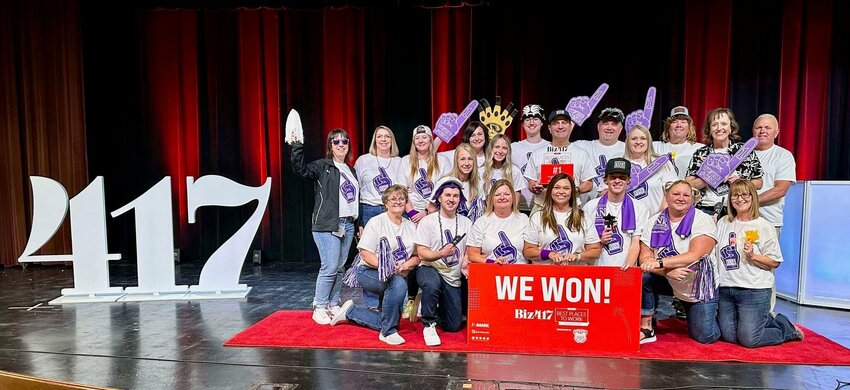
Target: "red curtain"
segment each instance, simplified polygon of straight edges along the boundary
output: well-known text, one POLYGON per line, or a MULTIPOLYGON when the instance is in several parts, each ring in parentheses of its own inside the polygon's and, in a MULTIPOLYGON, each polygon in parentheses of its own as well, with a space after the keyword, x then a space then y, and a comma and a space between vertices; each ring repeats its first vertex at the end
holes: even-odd
POLYGON ((801 0, 786 1, 783 17, 782 46, 778 119, 780 131, 779 143, 794 154, 797 162, 797 180, 806 180, 822 178, 825 168, 825 142, 830 63, 832 20, 832 4, 828 2, 809 2, 801 0))
POLYGON ((728 107, 729 85, 730 50, 732 43, 732 13, 733 9, 731 0, 719 0, 709 1, 688 2, 686 7, 685 40, 683 95, 683 105, 687 106, 698 130, 698 137, 702 140, 701 129, 703 121, 708 112, 717 107, 728 107))
POLYGON ((272 188, 267 212, 264 216, 259 234, 262 248, 268 248, 275 233, 279 234, 282 228, 279 224, 271 225, 269 215, 279 215, 283 204, 282 191, 281 159, 282 155, 281 112, 279 72, 279 53, 278 16, 276 11, 265 9, 256 11, 245 11, 238 14, 239 78, 239 102, 241 147, 244 164, 244 184, 252 186, 261 186, 268 176, 272 178, 272 188))
POLYGON ((188 228, 187 199, 185 177, 191 176, 197 179, 200 174, 198 64, 197 12, 190 10, 159 10, 142 14, 143 23, 142 50, 146 59, 145 74, 147 97, 147 119, 152 138, 158 142, 157 152, 151 157, 162 166, 164 175, 171 176, 172 190, 172 206, 175 218, 175 244, 182 249, 193 246, 198 235, 188 228))
MULTIPOLYGON (((459 113, 471 101, 471 60, 470 56, 471 36, 470 32, 471 18, 471 10, 467 8, 441 8, 432 11, 431 32, 431 105, 432 125, 442 113, 449 112, 459 113)), ((442 144, 439 150, 451 150, 461 142, 459 135, 449 144, 442 144)))
MULTIPOLYGON (((30 1, 0 1, 0 123, 0 221, 0 237, 3 243, 0 247, 0 265, 15 265, 25 246, 32 219, 31 187, 29 179, 31 175, 45 176, 62 183, 71 198, 89 184, 85 122, 84 118, 81 32, 78 2, 30 1)), ((39 254, 71 254, 69 219, 66 215, 66 221, 52 239, 46 243, 39 254)))

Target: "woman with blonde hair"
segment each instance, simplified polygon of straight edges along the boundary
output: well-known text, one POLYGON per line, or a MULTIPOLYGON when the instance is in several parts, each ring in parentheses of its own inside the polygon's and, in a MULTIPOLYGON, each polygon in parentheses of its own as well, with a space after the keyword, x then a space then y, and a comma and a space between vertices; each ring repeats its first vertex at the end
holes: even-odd
POLYGON ((467 217, 474 222, 482 213, 483 198, 482 182, 478 172, 478 167, 472 146, 466 143, 462 143, 457 146, 454 156, 455 160, 452 168, 448 175, 457 178, 462 184, 462 193, 466 199, 466 203, 460 204, 457 212, 462 215, 467 217))
POLYGON ((420 125, 413 129, 413 137, 409 154, 401 159, 400 183, 408 188, 408 195, 409 201, 406 207, 406 212, 410 220, 416 223, 433 209, 429 207, 429 199, 431 198, 434 184, 438 179, 448 173, 451 168, 451 162, 445 157, 436 154, 436 148, 433 144, 433 135, 431 129, 424 125, 420 125))
POLYGON ((516 198, 519 196, 514 189, 511 182, 501 178, 492 187, 488 194, 486 208, 483 215, 475 221, 471 229, 467 244, 467 250, 469 261, 478 263, 521 264, 528 263, 523 254, 523 233, 529 221, 528 216, 519 212, 516 198))
POLYGON ((544 204, 540 210, 531 215, 529 224, 524 232, 524 246, 523 253, 525 258, 531 261, 549 264, 566 265, 588 264, 594 261, 599 257, 602 247, 592 219, 588 217, 578 205, 578 190, 571 176, 561 173, 554 176, 546 187, 544 204))
POLYGON ((489 142, 486 152, 486 158, 483 169, 481 171, 484 192, 488 192, 493 183, 500 179, 505 179, 511 182, 518 193, 527 188, 527 181, 523 176, 519 167, 515 166, 512 162, 511 142, 509 137, 503 134, 496 134, 489 142))
POLYGON ((374 130, 368 153, 359 157, 354 166, 360 185, 360 214, 359 225, 361 230, 371 218, 383 212, 383 205, 381 201, 381 197, 384 191, 391 186, 399 183, 399 174, 401 167, 401 160, 399 156, 399 151, 393 131, 388 126, 380 125, 374 130))
POLYGON ((788 318, 782 314, 771 315, 770 310, 775 268, 779 267, 783 259, 775 229, 772 224, 760 216, 758 194, 754 185, 748 180, 740 180, 731 184, 727 204, 729 215, 717 222, 718 243, 715 247, 715 255, 720 261, 718 276, 719 280, 719 298, 718 319, 723 340, 750 348, 781 344, 788 341, 804 339, 802 330, 792 324, 788 318))
POLYGON ((664 120, 664 127, 661 137, 661 141, 653 141, 653 147, 656 152, 660 154, 671 153, 673 157, 676 170, 677 178, 682 179, 686 177, 688 167, 694 152, 705 145, 697 141, 696 129, 687 107, 683 106, 677 106, 672 109, 669 117, 664 120))
POLYGON ((657 172, 645 179, 638 173, 649 167, 655 168, 657 164, 653 164, 660 156, 654 152, 651 133, 647 128, 641 125, 635 125, 626 135, 624 158, 631 162, 632 176, 632 181, 645 180, 639 184, 630 184, 631 189, 628 193, 634 199, 645 206, 651 214, 667 207, 664 201, 663 186, 667 183, 677 180, 676 172, 672 161, 663 164, 657 172))

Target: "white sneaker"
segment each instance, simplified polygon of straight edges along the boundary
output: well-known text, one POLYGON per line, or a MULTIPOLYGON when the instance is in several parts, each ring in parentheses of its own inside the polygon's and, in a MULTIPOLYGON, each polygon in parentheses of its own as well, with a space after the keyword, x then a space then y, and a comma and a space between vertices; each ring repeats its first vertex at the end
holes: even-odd
POLYGON ((328 310, 329 312, 329 316, 333 318, 334 317, 338 315, 341 309, 342 308, 338 305, 332 305, 334 306, 330 306, 328 310))
POLYGON ((399 345, 404 343, 406 341, 396 332, 391 334, 387 336, 382 335, 379 331, 379 340, 391 345, 399 345))
POLYGON ((440 337, 438 335, 436 329, 436 324, 432 324, 428 326, 425 326, 423 332, 424 339, 427 346, 439 346, 441 343, 440 337))
POLYGON ((328 315, 327 308, 323 308, 315 307, 311 318, 317 323, 323 325, 327 325, 331 323, 331 319, 328 315))
MULTIPOLYGON (((352 300, 348 300, 343 303, 342 307, 338 307, 337 312, 330 321, 329 325, 333 326, 342 321, 347 320, 347 313, 350 311, 354 304, 352 300)), ((333 311, 333 307, 331 310, 333 311)))

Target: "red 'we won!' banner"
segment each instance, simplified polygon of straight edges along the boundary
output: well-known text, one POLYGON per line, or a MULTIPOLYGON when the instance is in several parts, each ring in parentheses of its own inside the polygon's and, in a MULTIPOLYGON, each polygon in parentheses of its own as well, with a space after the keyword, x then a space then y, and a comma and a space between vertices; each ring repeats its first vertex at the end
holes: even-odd
POLYGON ((635 267, 623 272, 617 267, 583 266, 520 265, 470 264, 469 275, 468 343, 475 345, 528 348, 536 343, 547 348, 567 352, 576 350, 633 352, 639 350, 639 333, 641 286, 641 271, 635 267))

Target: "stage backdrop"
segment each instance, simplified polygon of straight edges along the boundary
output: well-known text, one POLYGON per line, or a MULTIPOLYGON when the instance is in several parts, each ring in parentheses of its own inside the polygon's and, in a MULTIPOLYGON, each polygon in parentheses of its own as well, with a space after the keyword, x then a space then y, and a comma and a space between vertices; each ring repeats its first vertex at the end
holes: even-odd
MULTIPOLYGON (((2 235, 10 244, 0 248, 1 264, 14 264, 25 243, 32 214, 28 175, 41 174, 60 180, 74 196, 92 177, 104 175, 108 211, 128 203, 167 174, 174 178, 175 242, 186 258, 205 258, 240 226, 254 207, 201 209, 196 225, 186 224, 185 175, 220 174, 247 185, 260 185, 266 176, 274 180, 269 209, 253 247, 271 259, 318 261, 309 228, 313 184, 296 179, 288 166, 289 148, 282 144, 282 122, 290 108, 298 109, 304 122, 309 159, 322 156, 325 134, 338 126, 352 133, 354 156, 365 153, 374 128, 382 124, 394 129, 403 155, 409 150, 412 127, 430 124, 444 111, 460 111, 470 99, 502 97, 504 104, 540 103, 547 111, 564 106, 571 96, 591 94, 603 81, 611 86, 599 107, 618 106, 628 113, 641 107, 648 86, 659 90, 651 131, 657 136, 666 113, 675 105, 686 104, 700 127, 706 113, 714 107, 732 107, 747 138, 755 116, 765 112, 778 114, 781 132, 779 143, 797 156, 798 179, 848 179, 847 126, 850 121, 850 53, 850 5, 840 1, 668 1, 617 5, 595 1, 579 10, 543 8, 507 1, 484 6, 450 6, 457 2, 387 7, 297 8, 302 2, 262 2, 271 8, 237 8, 238 2, 213 2, 214 8, 199 8, 196 1, 122 2, 105 6, 89 2, 13 1, 0 4, 0 72, 4 86, 0 98, 2 181, 2 235)), ((110 250, 134 258, 132 217, 109 219, 110 250)), ((595 138, 595 119, 574 131, 573 139, 595 138)), ((66 232, 46 252, 70 251, 66 232)), ((522 137, 518 120, 507 132, 514 140, 522 137)))

